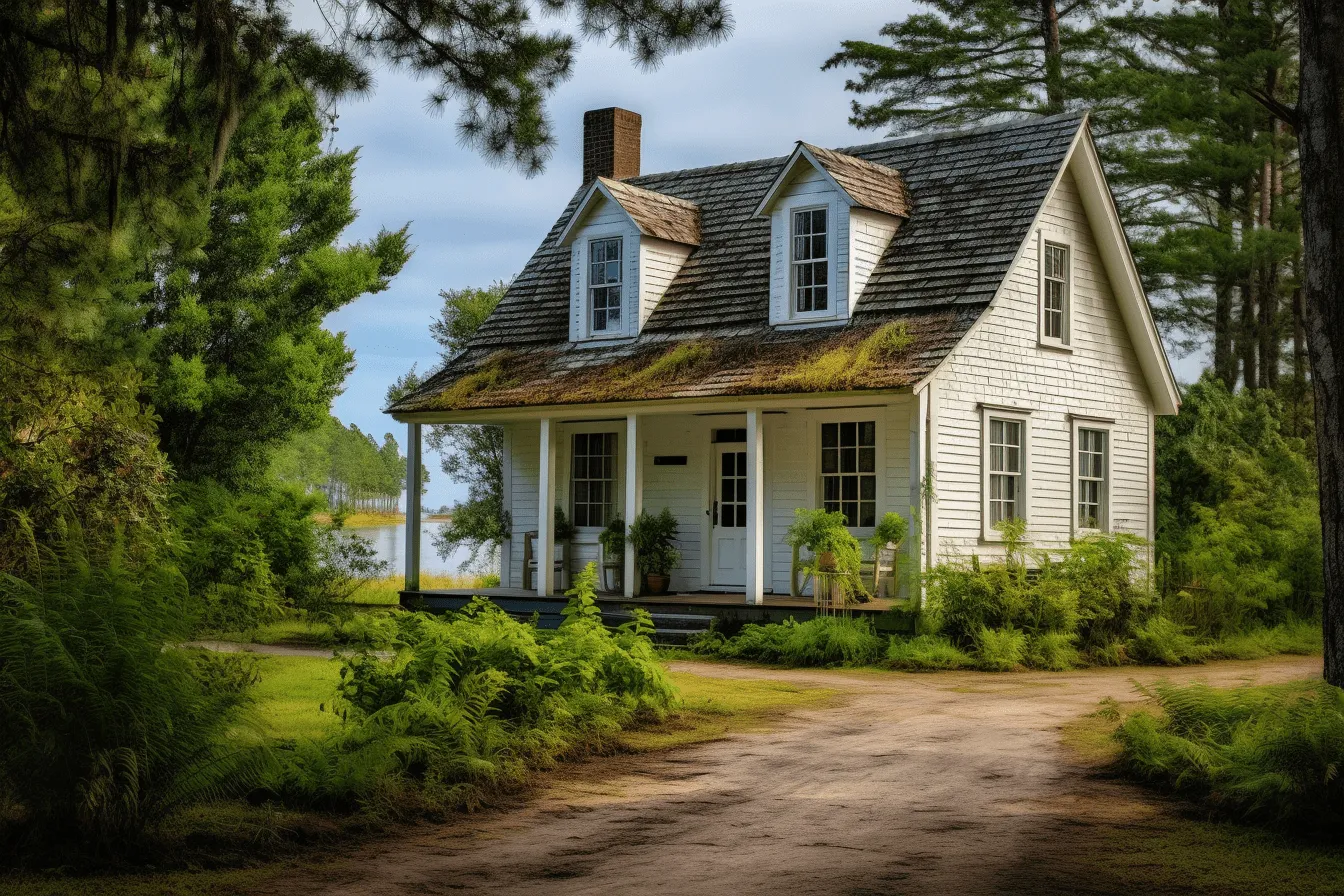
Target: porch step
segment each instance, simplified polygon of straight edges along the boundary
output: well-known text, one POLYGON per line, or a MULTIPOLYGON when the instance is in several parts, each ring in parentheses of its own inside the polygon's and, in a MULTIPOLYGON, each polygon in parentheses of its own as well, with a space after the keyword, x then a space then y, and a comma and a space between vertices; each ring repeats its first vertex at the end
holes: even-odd
MULTIPOLYGON (((690 637, 708 631, 715 617, 709 615, 682 613, 668 613, 652 612, 651 615, 655 631, 652 639, 659 644, 685 644, 690 637)), ((623 609, 618 610, 607 610, 603 612, 603 622, 611 628, 631 620, 634 615, 623 609)))

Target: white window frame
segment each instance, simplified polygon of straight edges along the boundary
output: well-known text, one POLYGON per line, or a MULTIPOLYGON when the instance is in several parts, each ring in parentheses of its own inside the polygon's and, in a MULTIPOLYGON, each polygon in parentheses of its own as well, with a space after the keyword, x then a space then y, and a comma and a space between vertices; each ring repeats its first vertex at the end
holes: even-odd
POLYGON ((1038 279, 1038 341, 1040 346, 1071 351, 1072 337, 1072 313, 1075 291, 1074 248, 1070 241, 1057 234, 1039 230, 1037 235, 1038 279), (1055 337, 1046 335, 1046 255, 1048 247, 1060 248, 1065 251, 1065 268, 1064 291, 1061 327, 1061 336, 1055 337))
POLYGON ((1077 536, 1112 532, 1113 455, 1114 449, 1114 421, 1078 416, 1073 416, 1071 429, 1070 492, 1070 510, 1071 530, 1077 536), (1101 491, 1101 506, 1097 528, 1087 528, 1079 525, 1080 475, 1079 458, 1082 429, 1105 433, 1105 448, 1103 456, 1103 475, 1101 491))
POLYGON ((981 502, 982 540, 989 542, 1002 542, 1002 533, 992 527, 990 520, 990 420, 999 420, 1020 423, 1022 428, 1021 462, 1018 519, 1031 524, 1031 412, 1027 410, 988 405, 981 405, 981 502))
MULTIPOLYGON (((876 492, 875 521, 879 523, 889 508, 887 504, 887 468, 886 427, 887 407, 867 407, 865 408, 839 409, 811 412, 808 422, 808 467, 813 473, 810 480, 807 506, 819 509, 823 507, 824 489, 821 470, 821 452, 822 424, 854 422, 858 423, 871 422, 875 424, 875 456, 876 492)), ((872 535, 876 527, 850 527, 849 532, 861 540, 872 535)))
POLYGON ((573 448, 575 435, 601 433, 616 434, 616 443, 613 473, 613 516, 624 516, 625 460, 625 436, 624 427, 616 427, 608 422, 562 424, 557 442, 557 485, 556 504, 563 508, 577 532, 576 543, 596 543, 596 537, 604 527, 578 526, 574 521, 573 478, 574 466, 573 448))
POLYGON ((628 324, 626 319, 628 310, 627 289, 629 282, 626 252, 626 238, 623 233, 609 234, 594 233, 586 236, 583 275, 584 279, 583 310, 585 317, 585 331, 590 335, 596 337, 606 337, 624 335, 628 324), (620 266, 620 279, 614 284, 620 288, 619 310, 620 322, 616 328, 606 327, 599 330, 593 326, 594 307, 593 302, 593 290, 614 285, 609 283, 597 285, 592 282, 592 248, 598 242, 606 243, 612 241, 618 241, 618 262, 620 266))
MULTIPOLYGON (((789 318, 797 321, 833 319, 839 315, 836 285, 837 279, 836 275, 837 213, 832 203, 810 203, 790 206, 785 209, 785 237, 787 244, 786 298, 789 318), (823 211, 826 215, 826 249, 825 260, 827 267, 826 289, 827 293, 827 308, 820 311, 799 311, 796 306, 796 285, 795 276, 797 260, 794 255, 794 232, 793 225, 796 214, 823 211)), ((818 259, 808 259, 809 263, 818 259)))

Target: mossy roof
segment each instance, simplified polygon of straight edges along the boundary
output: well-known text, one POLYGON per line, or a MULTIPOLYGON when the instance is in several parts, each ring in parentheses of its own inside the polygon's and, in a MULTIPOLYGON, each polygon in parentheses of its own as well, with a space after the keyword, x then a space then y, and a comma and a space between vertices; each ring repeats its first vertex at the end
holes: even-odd
POLYGON ((699 211, 700 240, 635 340, 617 346, 569 342, 570 251, 557 240, 588 188, 580 189, 467 348, 389 410, 393 413, 758 394, 909 388, 935 368, 991 302, 1048 193, 1084 119, 1072 114, 1019 120, 956 133, 908 138, 840 149, 836 152, 899 171, 908 192, 909 214, 869 278, 845 326, 781 332, 769 326, 770 222, 753 214, 788 157, 641 176, 620 182, 695 205, 699 211), (808 378, 789 374, 832 350, 859 343, 884 323, 904 322, 909 344, 896 356, 875 359, 836 389, 812 389, 808 378), (664 364, 679 374, 642 382, 629 376, 632 366, 653 364, 679 344, 696 344, 694 365, 664 364))

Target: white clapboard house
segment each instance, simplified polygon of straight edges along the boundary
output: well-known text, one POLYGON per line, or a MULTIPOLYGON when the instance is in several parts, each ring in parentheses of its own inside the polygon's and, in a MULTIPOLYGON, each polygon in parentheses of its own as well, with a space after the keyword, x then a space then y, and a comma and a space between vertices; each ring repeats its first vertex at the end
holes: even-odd
MULTIPOLYGON (((1048 548, 1095 530, 1152 537, 1154 521, 1154 417, 1177 412, 1179 395, 1084 116, 1035 117, 945 134, 913 137, 832 150, 800 142, 781 157, 656 174, 639 172, 639 115, 615 108, 585 115, 584 182, 468 348, 388 412, 409 425, 415 463, 423 423, 499 424, 505 431, 505 498, 514 528, 502 551, 500 595, 553 594, 559 584, 552 563, 525 577, 524 558, 554 555, 553 508, 559 506, 578 528, 569 548, 571 569, 598 557, 598 533, 610 519, 669 508, 679 520, 681 563, 672 573, 672 591, 747 604, 767 604, 789 593, 791 554, 783 539, 797 507, 841 510, 861 539, 887 510, 918 524, 917 563, 998 550, 996 520, 1025 519, 1030 545, 1048 548)), ((627 598, 636 586, 633 556, 626 552, 624 583, 627 598)), ((412 556, 407 589, 419 588, 412 556)))

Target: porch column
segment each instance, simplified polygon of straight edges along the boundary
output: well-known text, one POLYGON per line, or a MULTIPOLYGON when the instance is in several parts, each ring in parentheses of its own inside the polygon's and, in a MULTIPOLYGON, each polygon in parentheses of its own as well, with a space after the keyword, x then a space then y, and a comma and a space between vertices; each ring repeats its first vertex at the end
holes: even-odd
POLYGON ((764 603, 765 561, 764 533, 765 529, 764 511, 762 415, 760 409, 752 408, 746 412, 747 493, 746 603, 759 605, 764 603))
MULTIPOLYGON (((640 513, 642 506, 642 474, 641 465, 642 453, 638 437, 637 418, 635 414, 629 414, 626 419, 625 460, 625 497, 624 520, 628 527, 640 513)), ((625 541, 623 582, 624 597, 634 598, 638 592, 637 583, 636 560, 633 542, 627 537, 625 541)))
POLYGON ((407 447, 406 486, 407 502, 405 520, 405 589, 409 591, 419 590, 420 584, 421 489, 422 467, 421 442, 421 423, 410 422, 407 431, 407 447))
POLYGON ((541 418, 540 423, 540 450, 538 516, 536 547, 537 577, 537 591, 540 596, 551 595, 555 588, 554 555, 554 515, 556 486, 555 481, 555 459, 554 422, 549 418, 541 418))

